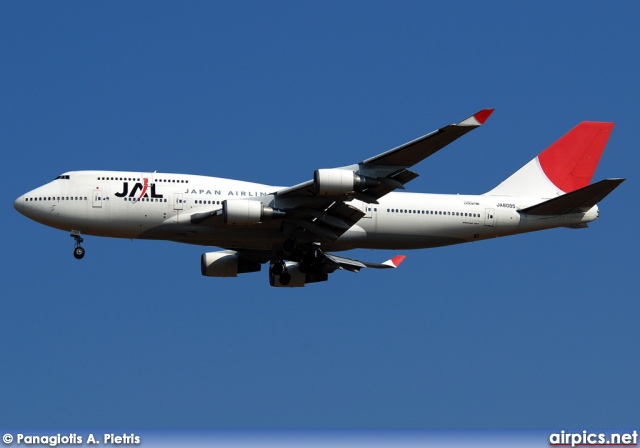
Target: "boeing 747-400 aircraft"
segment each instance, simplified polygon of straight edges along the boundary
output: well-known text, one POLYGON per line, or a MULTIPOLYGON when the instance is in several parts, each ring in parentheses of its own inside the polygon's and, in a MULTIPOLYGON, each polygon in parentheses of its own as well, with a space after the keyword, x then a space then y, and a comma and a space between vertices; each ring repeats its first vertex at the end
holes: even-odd
POLYGON ((14 206, 20 213, 40 223, 69 232, 75 240, 74 256, 79 259, 84 256, 83 235, 138 239, 168 240, 205 246, 217 246, 224 250, 204 253, 201 258, 201 271, 204 276, 229 277, 260 270, 262 264, 269 263, 269 281, 272 286, 301 287, 308 283, 326 281, 330 273, 340 269, 356 272, 363 268, 396 268, 406 257, 397 256, 383 263, 372 263, 351 259, 331 253, 358 248, 383 249, 414 249, 438 247, 558 227, 584 228, 599 215, 597 204, 625 179, 606 179, 590 185, 591 180, 614 124, 605 122, 582 122, 489 192, 479 195, 454 195, 395 192, 419 175, 410 168, 470 131, 484 124, 494 110, 485 109, 457 124, 444 127, 396 148, 349 166, 315 170, 313 179, 291 187, 279 187, 228 179, 195 175, 109 171, 75 171, 67 172, 16 199, 14 206))

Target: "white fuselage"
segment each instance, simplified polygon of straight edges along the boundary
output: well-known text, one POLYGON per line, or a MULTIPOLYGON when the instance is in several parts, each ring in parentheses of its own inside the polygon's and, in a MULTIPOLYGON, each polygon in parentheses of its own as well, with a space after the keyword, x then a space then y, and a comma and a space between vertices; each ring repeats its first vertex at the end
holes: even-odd
MULTIPOLYGON (((282 243, 283 235, 280 220, 241 226, 198 224, 191 223, 191 215, 219 210, 223 200, 240 199, 257 200, 277 209, 279 199, 272 194, 283 188, 220 178, 193 175, 104 171, 77 171, 66 173, 53 181, 21 196, 15 202, 16 209, 30 218, 43 224, 66 231, 76 230, 83 234, 110 237, 166 240, 233 249, 249 249, 270 250, 282 243)), ((378 204, 368 204, 355 200, 349 203, 365 212, 365 216, 336 240, 321 242, 324 248, 335 251, 359 248, 388 249, 412 249, 442 246, 563 226, 579 226, 594 220, 598 215, 597 205, 586 212, 551 217, 522 215, 517 210, 550 198, 477 195, 454 195, 407 193, 390 193, 380 199, 378 204)))

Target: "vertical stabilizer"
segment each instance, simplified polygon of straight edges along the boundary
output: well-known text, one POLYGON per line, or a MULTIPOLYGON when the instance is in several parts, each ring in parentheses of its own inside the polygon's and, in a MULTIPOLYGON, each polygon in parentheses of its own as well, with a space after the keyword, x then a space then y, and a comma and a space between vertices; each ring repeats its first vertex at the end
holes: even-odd
POLYGON ((582 122, 575 127, 495 188, 485 194, 496 196, 522 196, 553 197, 574 191, 589 185, 615 123, 605 122, 582 122))

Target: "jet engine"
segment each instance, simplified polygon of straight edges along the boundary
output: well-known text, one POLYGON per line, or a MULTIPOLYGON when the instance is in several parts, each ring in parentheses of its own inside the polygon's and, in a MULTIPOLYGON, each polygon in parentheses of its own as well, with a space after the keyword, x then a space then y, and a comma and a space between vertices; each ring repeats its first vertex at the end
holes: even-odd
POLYGON ((236 277, 238 273, 256 272, 261 270, 261 263, 254 262, 240 258, 235 251, 220 251, 201 254, 201 272, 203 276, 222 277, 236 277))
POLYGON ((316 194, 321 195, 341 195, 351 193, 355 191, 361 191, 367 188, 376 186, 380 184, 379 180, 355 174, 352 170, 334 169, 319 169, 314 172, 314 186, 316 194))
POLYGON ((276 219, 284 217, 285 212, 273 208, 265 205, 261 202, 248 200, 226 200, 222 202, 222 211, 224 223, 230 225, 247 225, 256 224, 268 220, 276 219))

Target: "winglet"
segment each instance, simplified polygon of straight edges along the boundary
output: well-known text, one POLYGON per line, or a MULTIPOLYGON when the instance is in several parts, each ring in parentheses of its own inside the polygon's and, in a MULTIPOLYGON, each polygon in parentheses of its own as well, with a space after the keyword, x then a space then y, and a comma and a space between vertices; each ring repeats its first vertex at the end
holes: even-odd
POLYGON ((494 111, 494 109, 488 108, 489 109, 484 109, 480 111, 468 118, 459 123, 458 122, 458 126, 480 126, 484 124, 489 117, 494 111))
POLYGON ((407 256, 402 255, 398 255, 384 262, 383 265, 388 266, 392 268, 396 268, 403 262, 406 257, 407 256))

